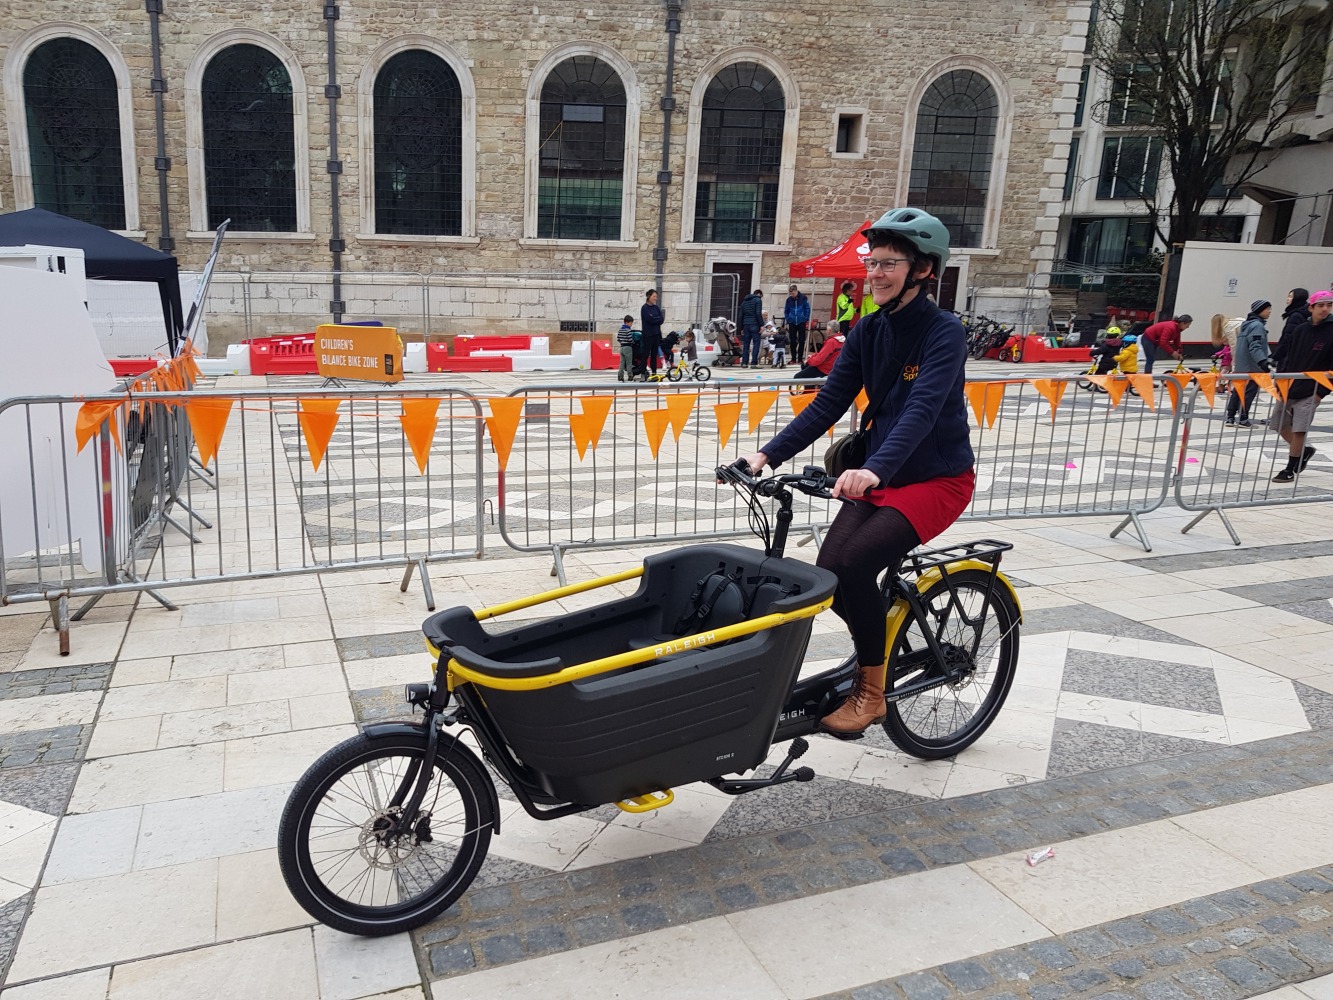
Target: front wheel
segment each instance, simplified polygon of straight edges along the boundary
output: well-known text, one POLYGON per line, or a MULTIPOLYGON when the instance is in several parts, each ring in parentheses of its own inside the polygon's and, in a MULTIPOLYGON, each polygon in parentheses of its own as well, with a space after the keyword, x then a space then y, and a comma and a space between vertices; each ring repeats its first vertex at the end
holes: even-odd
POLYGON ((674 366, 666 370, 666 377, 669 382, 679 382, 683 376, 682 370, 678 366, 674 366))
POLYGON ((694 378, 701 382, 706 382, 711 378, 712 370, 710 366, 701 365, 694 369, 694 378))
POLYGON ((358 734, 328 751, 299 779, 287 802, 279 826, 278 850, 282 875, 295 900, 312 916, 339 931, 366 936, 388 935, 416 928, 446 909, 467 890, 486 856, 494 820, 487 777, 469 750, 443 737, 432 766, 434 771, 412 828, 400 836, 392 833, 403 804, 411 794, 425 754, 425 734, 404 734, 375 738, 358 734))
MULTIPOLYGON (((1006 585, 997 577, 992 588, 989 571, 969 569, 950 573, 947 580, 939 579, 919 596, 931 628, 946 657, 953 680, 888 705, 884 726, 891 740, 904 752, 925 760, 952 757, 974 743, 996 718, 1011 686, 1017 664, 1019 611, 1006 585)), ((940 670, 928 648, 921 623, 909 615, 900 626, 890 651, 889 670, 894 689, 940 670)))

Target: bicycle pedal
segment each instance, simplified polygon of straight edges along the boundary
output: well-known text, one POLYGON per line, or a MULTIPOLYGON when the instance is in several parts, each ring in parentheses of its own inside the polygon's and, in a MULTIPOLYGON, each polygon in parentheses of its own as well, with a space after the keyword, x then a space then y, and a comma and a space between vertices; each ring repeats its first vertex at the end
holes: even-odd
POLYGON ((674 792, 669 789, 637 796, 615 802, 616 806, 623 811, 631 813, 645 813, 669 805, 674 801, 674 792))
POLYGON ((865 735, 864 731, 845 733, 822 727, 819 731, 824 734, 831 736, 842 741, 853 741, 862 739, 865 735))

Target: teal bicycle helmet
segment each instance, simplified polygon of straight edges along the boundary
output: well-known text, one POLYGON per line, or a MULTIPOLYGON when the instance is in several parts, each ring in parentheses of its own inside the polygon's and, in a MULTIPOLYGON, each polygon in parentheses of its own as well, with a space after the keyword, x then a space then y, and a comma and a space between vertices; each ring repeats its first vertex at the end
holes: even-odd
MULTIPOLYGON (((934 263, 933 277, 940 278, 950 255, 948 230, 938 218, 918 208, 902 207, 886 211, 874 224, 860 233, 872 243, 875 237, 893 235, 910 243, 920 254, 930 257, 934 263)), ((896 297, 881 308, 889 312, 893 311, 907 292, 914 287, 930 285, 931 278, 918 278, 914 275, 910 275, 896 297)))

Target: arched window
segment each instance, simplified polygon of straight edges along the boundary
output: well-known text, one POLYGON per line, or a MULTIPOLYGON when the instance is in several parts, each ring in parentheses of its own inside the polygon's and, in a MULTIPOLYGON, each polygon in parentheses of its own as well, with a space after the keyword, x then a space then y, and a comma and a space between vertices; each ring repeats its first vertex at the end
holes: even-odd
POLYGON ((695 207, 694 240, 701 243, 774 243, 786 102, 782 87, 770 69, 753 62, 738 62, 721 69, 709 83, 702 104, 695 207))
POLYGON ((461 235, 462 229, 462 94, 459 80, 451 67, 438 54, 411 48, 392 57, 379 69, 374 86, 374 157, 375 233, 387 234, 461 235))
POLYGON ((258 232, 292 232, 297 230, 297 205, 292 81, 280 58, 266 49, 249 43, 226 47, 210 60, 202 76, 201 93, 207 224, 211 229, 230 217, 232 230, 258 232))
POLYGON ((117 84, 110 62, 89 43, 74 38, 58 37, 39 45, 29 57, 22 71, 34 206, 111 229, 126 229, 126 215, 117 84))
POLYGON ((545 78, 540 95, 540 127, 537 219, 538 238, 597 240, 621 239, 626 127, 626 93, 623 81, 611 66, 592 55, 578 55, 558 63, 545 78))
POLYGON ((926 89, 918 106, 907 203, 936 215, 948 228, 953 247, 981 247, 983 238, 1000 106, 994 89, 980 73, 960 68, 940 75, 926 89))

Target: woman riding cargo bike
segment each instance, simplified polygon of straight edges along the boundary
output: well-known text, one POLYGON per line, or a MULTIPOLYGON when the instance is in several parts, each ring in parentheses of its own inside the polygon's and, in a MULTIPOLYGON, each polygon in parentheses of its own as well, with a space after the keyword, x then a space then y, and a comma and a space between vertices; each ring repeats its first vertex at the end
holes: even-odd
MULTIPOLYGON (((311 915, 337 929, 371 936, 395 933, 424 924, 459 898, 473 881, 502 822, 493 773, 534 820, 552 820, 613 803, 629 813, 670 806, 673 786, 702 781, 736 796, 816 775, 793 764, 809 749, 803 737, 824 729, 846 738, 878 720, 899 749, 926 760, 954 756, 972 744, 997 717, 1012 682, 1018 658, 1020 611, 1013 588, 998 569, 1006 543, 985 540, 907 553, 958 515, 959 496, 970 491, 971 452, 955 439, 949 397, 963 395, 953 376, 927 378, 927 365, 949 365, 963 343, 956 319, 941 325, 913 292, 922 269, 880 262, 890 244, 872 237, 872 287, 882 308, 854 331, 828 382, 839 399, 861 376, 862 364, 905 346, 920 374, 907 394, 886 390, 881 368, 870 368, 869 389, 885 399, 871 410, 870 459, 835 478, 810 465, 797 474, 760 477, 743 458, 714 472, 742 496, 763 549, 721 543, 690 545, 647 557, 638 568, 488 608, 440 610, 422 625, 435 662, 432 682, 407 685, 406 700, 423 714, 410 721, 373 724, 323 755, 294 786, 279 825, 279 860, 292 895, 311 915), (817 566, 784 556, 796 493, 843 503, 817 566), (832 668, 800 677, 814 617, 832 605, 850 619, 857 652, 832 668), (633 579, 638 589, 596 605, 495 630, 483 622, 633 579), (869 563, 838 542, 850 528, 879 541, 869 563), (903 427, 932 442, 931 455, 899 454, 903 427), (774 745, 791 741, 777 768, 760 770, 774 745), (864 577, 872 599, 848 601, 847 588, 864 577), (867 324, 886 339, 868 347, 867 324)), ((808 426, 797 421, 772 444, 769 459, 791 457, 808 426)), ((914 254, 895 239, 893 254, 914 254)))

